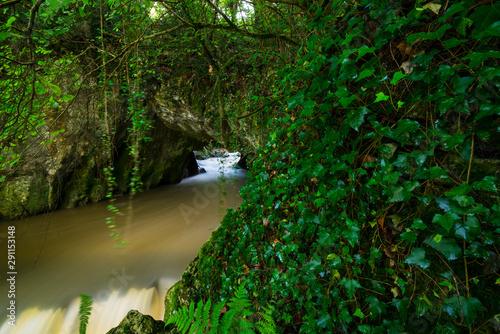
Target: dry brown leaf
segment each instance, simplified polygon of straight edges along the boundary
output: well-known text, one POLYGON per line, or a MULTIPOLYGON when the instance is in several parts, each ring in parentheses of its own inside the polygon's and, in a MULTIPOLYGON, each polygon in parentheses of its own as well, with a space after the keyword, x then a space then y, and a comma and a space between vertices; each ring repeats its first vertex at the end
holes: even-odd
POLYGON ((417 64, 415 64, 410 61, 406 61, 399 67, 403 69, 405 75, 406 74, 410 74, 412 73, 414 68, 417 67, 417 64))
POLYGON ((423 6, 424 11, 425 9, 429 9, 435 13, 437 15, 438 15, 441 8, 441 5, 439 4, 433 3, 429 3, 423 6))
POLYGON ((408 46, 405 40, 404 40, 401 42, 396 46, 400 52, 403 57, 406 57, 411 54, 412 50, 411 46, 408 46))
POLYGON ((361 155, 358 160, 362 167, 365 163, 370 162, 375 162, 377 158, 375 156, 369 155, 361 155))

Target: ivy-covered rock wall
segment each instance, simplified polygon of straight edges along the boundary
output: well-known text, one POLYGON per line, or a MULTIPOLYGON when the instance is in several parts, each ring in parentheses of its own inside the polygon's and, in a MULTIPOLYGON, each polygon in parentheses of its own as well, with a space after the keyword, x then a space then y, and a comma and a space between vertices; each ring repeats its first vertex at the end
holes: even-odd
POLYGON ((192 302, 228 300, 244 280, 254 317, 264 307, 274 307, 274 320, 283 333, 415 333, 428 332, 451 333, 476 332, 493 333, 499 326, 500 310, 497 298, 500 285, 500 203, 499 190, 500 72, 498 68, 500 27, 498 2, 480 1, 380 1, 308 1, 302 26, 309 34, 295 60, 279 72, 280 90, 287 100, 270 127, 268 141, 259 152, 242 193, 245 200, 238 210, 230 210, 178 284, 166 295, 167 316, 192 302))

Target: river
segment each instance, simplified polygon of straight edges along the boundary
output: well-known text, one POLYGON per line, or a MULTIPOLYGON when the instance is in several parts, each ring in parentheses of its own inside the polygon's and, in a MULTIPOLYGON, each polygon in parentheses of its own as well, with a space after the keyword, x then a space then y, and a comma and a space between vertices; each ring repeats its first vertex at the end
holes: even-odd
POLYGON ((127 209, 129 201, 128 196, 120 197, 115 203, 123 214, 116 217, 117 227, 127 245, 121 246, 109 236, 110 231, 105 222, 107 217, 113 216, 107 209, 108 201, 71 209, 61 210, 16 221, 0 223, 0 242, 2 261, 0 288, 1 311, 0 334, 34 333, 67 334, 78 333, 79 294, 91 295, 94 302, 86 334, 104 333, 117 325, 131 308, 162 320, 164 311, 163 300, 166 290, 180 278, 187 265, 218 226, 228 207, 237 207, 241 202, 238 192, 243 184, 245 171, 229 167, 237 158, 233 155, 222 164, 216 157, 198 162, 208 172, 185 179, 179 184, 159 187, 133 196, 131 212, 127 209), (9 226, 15 226, 15 273, 13 281, 7 281, 11 276, 7 267, 7 239, 9 226), (10 301, 15 300, 15 327, 8 324, 10 301))

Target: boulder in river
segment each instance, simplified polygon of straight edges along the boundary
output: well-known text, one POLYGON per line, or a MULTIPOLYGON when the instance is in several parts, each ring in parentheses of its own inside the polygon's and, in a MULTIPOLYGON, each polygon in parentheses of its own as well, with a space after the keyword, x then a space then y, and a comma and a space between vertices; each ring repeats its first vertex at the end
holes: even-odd
POLYGON ((106 333, 109 334, 121 334, 130 333, 153 334, 164 334, 171 333, 171 331, 165 328, 165 323, 160 320, 156 320, 152 317, 148 315, 144 315, 136 310, 130 310, 126 316, 120 323, 117 327, 113 328, 106 333))

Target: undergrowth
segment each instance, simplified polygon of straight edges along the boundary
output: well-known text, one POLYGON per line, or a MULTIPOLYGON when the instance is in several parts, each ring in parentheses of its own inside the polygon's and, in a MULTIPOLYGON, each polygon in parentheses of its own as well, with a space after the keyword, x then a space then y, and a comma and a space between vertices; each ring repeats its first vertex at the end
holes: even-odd
POLYGON ((252 304, 246 296, 245 286, 248 281, 244 281, 235 292, 235 296, 230 299, 229 302, 223 301, 216 304, 212 305, 210 297, 205 304, 200 300, 196 306, 191 300, 189 307, 184 306, 170 316, 165 325, 175 324, 182 334, 188 333, 195 333, 199 332, 208 333, 254 333, 257 329, 259 333, 268 334, 276 333, 276 329, 274 321, 271 315, 272 310, 269 308, 265 308, 260 312, 251 311, 252 304), (247 319, 251 317, 259 317, 259 320, 253 322, 247 319))

